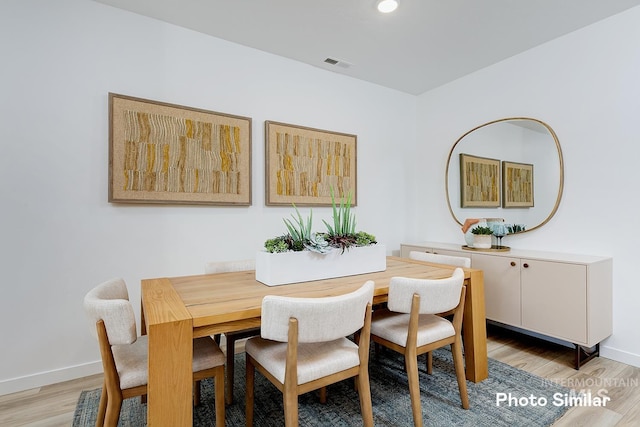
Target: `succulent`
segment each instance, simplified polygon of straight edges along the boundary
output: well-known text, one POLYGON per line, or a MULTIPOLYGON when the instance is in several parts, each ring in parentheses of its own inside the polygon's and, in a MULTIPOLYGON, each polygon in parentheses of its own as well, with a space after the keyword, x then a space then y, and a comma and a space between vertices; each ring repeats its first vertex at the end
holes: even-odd
POLYGON ((321 254, 328 253, 332 249, 329 244, 325 239, 323 233, 311 233, 310 239, 304 243, 304 247, 309 250, 314 252, 323 253, 321 254))
POLYGON ((356 245, 359 246, 366 246, 377 243, 375 236, 371 234, 361 231, 356 233, 355 238, 356 236, 356 245))
POLYGON ((475 235, 492 235, 493 233, 492 229, 490 227, 484 226, 477 226, 471 230, 471 233, 475 235))
POLYGON ((264 244, 266 251, 272 253, 276 253, 285 252, 289 250, 289 246, 286 241, 286 236, 281 236, 276 238, 268 239, 264 244))
POLYGON ((509 234, 516 233, 520 232, 525 231, 525 225, 523 224, 514 224, 512 225, 507 225, 507 229, 509 234))
POLYGON ((375 236, 362 231, 356 233, 355 229, 356 223, 355 214, 351 212, 352 193, 348 194, 346 200, 341 200, 339 207, 336 203, 333 188, 331 188, 331 196, 333 212, 333 224, 323 221, 327 228, 327 233, 312 233, 312 212, 310 211, 308 218, 304 219, 294 203, 295 214, 291 215, 292 219, 283 219, 288 231, 285 235, 270 239, 265 242, 265 248, 267 252, 276 253, 280 252, 308 250, 324 254, 329 252, 334 248, 339 248, 343 251, 353 246, 367 246, 377 243, 375 236))

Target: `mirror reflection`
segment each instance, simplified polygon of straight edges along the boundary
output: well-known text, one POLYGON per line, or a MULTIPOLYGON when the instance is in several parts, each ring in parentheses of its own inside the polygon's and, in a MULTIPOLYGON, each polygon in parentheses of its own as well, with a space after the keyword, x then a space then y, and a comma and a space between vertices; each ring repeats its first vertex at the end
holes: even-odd
MULTIPOLYGON (((450 211, 455 221, 462 226, 466 218, 503 218, 507 224, 524 224, 524 232, 533 230, 548 222, 557 210, 562 195, 563 185, 563 162, 561 149, 555 132, 544 122, 531 118, 518 117, 496 120, 479 126, 462 135, 453 146, 449 155, 446 173, 446 193, 450 211), (496 185, 501 196, 500 203, 493 203, 494 207, 475 207, 478 203, 469 202, 468 195, 463 192, 461 186, 461 153, 465 159, 483 158, 499 161, 499 173, 492 185, 496 185), (519 172, 531 173, 529 185, 532 194, 526 196, 526 201, 513 202, 513 164, 519 172), (509 168, 507 174, 503 173, 504 161, 509 168), (503 180, 503 175, 508 177, 507 184, 503 180), (517 168, 523 164, 522 172, 517 168)), ((465 163, 465 179, 468 179, 469 166, 465 163)))

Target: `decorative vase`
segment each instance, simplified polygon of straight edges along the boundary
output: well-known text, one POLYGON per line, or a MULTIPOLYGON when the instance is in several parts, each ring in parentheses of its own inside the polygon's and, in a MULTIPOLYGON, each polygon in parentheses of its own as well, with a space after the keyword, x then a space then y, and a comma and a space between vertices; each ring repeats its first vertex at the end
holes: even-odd
POLYGON ((481 219, 476 223, 470 227, 464 235, 465 241, 467 244, 468 248, 473 248, 474 246, 475 235, 471 232, 472 229, 476 227, 486 227, 487 223, 485 219, 481 219))
POLYGON ((386 270, 386 246, 381 244, 369 245, 371 246, 353 247, 343 250, 335 249, 326 254, 309 251, 274 253, 263 251, 258 252, 256 258, 256 279, 268 286, 274 286, 368 273, 386 270))
POLYGON ((478 235, 474 235, 474 243, 473 247, 476 248, 483 249, 487 249, 491 248, 492 244, 492 236, 490 235, 484 235, 476 234, 478 235))

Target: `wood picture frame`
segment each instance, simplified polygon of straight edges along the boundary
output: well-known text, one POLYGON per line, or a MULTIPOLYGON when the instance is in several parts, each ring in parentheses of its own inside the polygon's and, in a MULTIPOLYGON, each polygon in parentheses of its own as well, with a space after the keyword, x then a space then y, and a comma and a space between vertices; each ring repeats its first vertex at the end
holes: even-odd
POLYGON ((251 206, 251 118, 127 96, 109 92, 109 202, 118 203, 196 204, 251 206))
POLYGON ((502 186, 503 208, 525 208, 534 207, 534 185, 533 164, 502 161, 502 186))
POLYGON ((308 206, 332 206, 331 191, 334 191, 336 203, 350 195, 352 207, 357 205, 357 135, 317 129, 273 121, 265 121, 265 171, 266 175, 265 203, 269 206, 285 205, 308 206))
POLYGON ((491 208, 500 207, 500 160, 487 158, 461 153, 460 156, 460 176, 461 208, 478 207, 484 207, 491 208))

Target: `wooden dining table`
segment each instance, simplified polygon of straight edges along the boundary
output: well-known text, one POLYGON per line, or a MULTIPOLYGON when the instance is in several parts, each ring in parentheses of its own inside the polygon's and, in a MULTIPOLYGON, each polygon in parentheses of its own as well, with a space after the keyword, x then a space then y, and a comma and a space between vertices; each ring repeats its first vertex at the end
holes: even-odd
MULTIPOLYGON (((387 256, 386 271, 278 286, 267 286, 255 280, 255 271, 248 271, 167 278, 145 279, 141 281, 142 333, 148 335, 149 351, 148 363, 149 367, 147 410, 148 426, 191 426, 193 417, 192 394, 192 339, 201 337, 260 326, 262 298, 267 295, 279 295, 301 297, 321 297, 345 294, 358 288, 369 280, 375 281, 374 304, 386 303, 390 279, 395 276, 436 279, 450 276, 456 267, 387 256)), ((463 336, 466 378, 477 383, 488 377, 483 270, 465 268, 466 293, 463 326, 463 336)))

